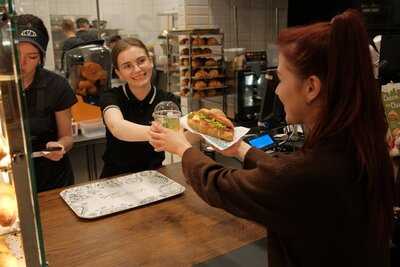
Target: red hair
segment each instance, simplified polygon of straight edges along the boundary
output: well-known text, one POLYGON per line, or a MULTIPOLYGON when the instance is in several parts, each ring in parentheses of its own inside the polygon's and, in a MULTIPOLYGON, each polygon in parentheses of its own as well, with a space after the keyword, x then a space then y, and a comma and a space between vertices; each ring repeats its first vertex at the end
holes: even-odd
POLYGON ((369 220, 373 242, 388 251, 393 211, 393 171, 386 143, 386 135, 388 127, 381 98, 381 93, 374 76, 368 44, 368 35, 361 16, 358 11, 350 9, 338 15, 330 22, 312 24, 308 26, 289 28, 281 31, 278 40, 279 51, 288 61, 294 72, 301 78, 306 78, 315 74, 321 81, 321 88, 320 95, 322 102, 322 108, 317 119, 316 125, 311 129, 306 141, 305 148, 311 148, 324 139, 335 137, 346 137, 346 143, 355 153, 357 161, 360 165, 360 173, 367 177, 367 192, 369 220))

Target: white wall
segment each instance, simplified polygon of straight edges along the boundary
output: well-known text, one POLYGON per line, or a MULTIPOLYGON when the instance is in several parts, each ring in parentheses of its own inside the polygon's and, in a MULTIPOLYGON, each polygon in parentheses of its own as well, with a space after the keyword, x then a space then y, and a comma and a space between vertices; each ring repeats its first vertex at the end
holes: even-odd
POLYGON ((45 24, 49 33, 50 37, 49 43, 47 49, 46 60, 45 64, 46 68, 50 69, 54 69, 54 57, 53 50, 51 33, 50 28, 49 2, 50 0, 14 0, 15 4, 15 7, 17 14, 32 14, 37 16, 41 18, 45 24))
MULTIPOLYGON (((114 29, 121 29, 120 33, 124 36, 136 36, 146 43, 150 43, 154 42, 160 33, 167 25, 167 18, 156 15, 162 11, 174 11, 178 12, 179 5, 183 3, 183 0, 99 0, 100 12, 100 19, 108 21, 107 28, 114 29)), ((59 15, 78 15, 86 16, 91 20, 97 19, 96 0, 88 0, 84 1, 80 0, 50 0, 50 14, 59 15)))

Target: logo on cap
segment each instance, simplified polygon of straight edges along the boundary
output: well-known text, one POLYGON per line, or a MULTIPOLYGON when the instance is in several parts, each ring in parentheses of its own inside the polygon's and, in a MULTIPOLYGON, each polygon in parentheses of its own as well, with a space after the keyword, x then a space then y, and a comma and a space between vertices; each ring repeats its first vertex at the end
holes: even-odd
POLYGON ((21 33, 21 36, 28 37, 37 37, 37 33, 34 31, 29 29, 25 29, 27 30, 23 30, 21 33))

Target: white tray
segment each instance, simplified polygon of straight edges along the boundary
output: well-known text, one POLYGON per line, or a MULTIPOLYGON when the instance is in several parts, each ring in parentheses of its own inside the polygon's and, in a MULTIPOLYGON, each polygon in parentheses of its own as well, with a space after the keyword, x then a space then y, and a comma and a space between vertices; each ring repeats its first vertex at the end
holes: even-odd
POLYGON ((144 205, 180 194, 185 191, 185 187, 175 182, 157 171, 145 171, 136 173, 84 185, 74 187, 63 190, 60 195, 63 199, 79 218, 92 219, 133 208, 144 205))

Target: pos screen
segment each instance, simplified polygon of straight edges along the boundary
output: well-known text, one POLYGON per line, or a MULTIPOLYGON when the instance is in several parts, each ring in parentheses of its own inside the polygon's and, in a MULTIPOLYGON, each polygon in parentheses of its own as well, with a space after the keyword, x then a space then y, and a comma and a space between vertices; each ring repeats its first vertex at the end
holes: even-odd
POLYGON ((250 139, 249 139, 248 143, 253 147, 260 149, 265 149, 275 145, 275 140, 268 134, 263 134, 250 139))

